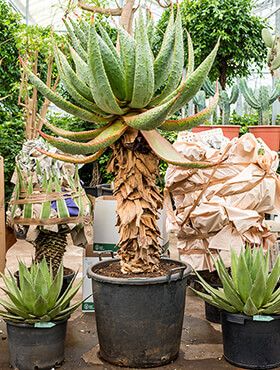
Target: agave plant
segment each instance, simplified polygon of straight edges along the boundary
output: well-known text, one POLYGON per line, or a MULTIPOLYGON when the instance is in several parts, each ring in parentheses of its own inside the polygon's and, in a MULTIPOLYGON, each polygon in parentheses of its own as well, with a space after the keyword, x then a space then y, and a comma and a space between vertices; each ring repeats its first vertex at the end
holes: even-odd
POLYGON ((231 313, 243 313, 249 316, 271 314, 280 314, 280 288, 276 289, 280 274, 280 255, 276 260, 272 270, 269 272, 270 260, 270 256, 269 252, 264 253, 262 248, 252 248, 247 247, 237 256, 236 252, 232 249, 231 260, 231 273, 226 269, 222 259, 219 257, 215 263, 216 268, 220 279, 222 283, 222 288, 215 289, 209 285, 197 272, 196 274, 200 282, 206 293, 204 293, 194 290, 196 294, 209 303, 221 309, 231 313))
POLYGON ((0 304, 4 307, 6 311, 0 311, 0 315, 5 319, 12 321, 33 324, 40 322, 60 321, 66 319, 77 309, 81 302, 78 302, 71 306, 69 306, 71 300, 80 288, 82 281, 73 288, 73 283, 75 279, 75 275, 64 293, 60 297, 63 280, 63 265, 61 265, 55 277, 49 268, 45 259, 38 263, 33 263, 29 269, 24 263, 19 262, 19 288, 15 278, 9 270, 9 276, 1 275, 5 285, 2 289, 9 297, 10 301, 0 299, 0 304))
POLYGON ((145 21, 142 14, 137 18, 134 36, 129 34, 122 28, 118 29, 119 42, 116 48, 104 29, 95 21, 88 26, 80 27, 79 23, 67 23, 70 40, 71 61, 56 47, 56 58, 61 79, 73 102, 66 100, 52 91, 22 63, 31 82, 51 101, 63 110, 80 118, 95 124, 97 128, 84 132, 71 132, 60 129, 46 122, 46 126, 60 138, 40 133, 43 137, 53 145, 68 154, 52 156, 56 158, 76 163, 86 163, 97 159, 107 147, 112 146, 113 154, 109 168, 115 175, 114 191, 117 201, 117 223, 120 233, 119 252, 123 273, 131 272, 156 271, 160 261, 161 249, 158 241, 159 233, 156 222, 162 202, 161 194, 155 184, 159 158, 171 164, 188 168, 205 168, 209 163, 190 163, 163 138, 157 129, 168 131, 177 130, 185 130, 204 122, 216 107, 218 99, 218 91, 209 106, 196 115, 177 120, 168 119, 176 112, 186 105, 200 89, 214 61, 218 47, 218 42, 211 54, 194 70, 194 53, 191 39, 188 34, 188 45, 189 49, 187 78, 183 80, 184 52, 180 10, 175 18, 172 13, 158 54, 154 58, 150 45, 145 21), (75 158, 75 154, 90 155, 83 158, 75 158))

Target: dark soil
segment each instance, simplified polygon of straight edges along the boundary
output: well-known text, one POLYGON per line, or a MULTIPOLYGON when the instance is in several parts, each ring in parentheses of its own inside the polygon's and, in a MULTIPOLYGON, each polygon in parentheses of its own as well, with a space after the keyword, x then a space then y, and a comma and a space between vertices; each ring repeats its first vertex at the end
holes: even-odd
POLYGON ((133 273, 123 274, 121 271, 120 262, 114 262, 109 265, 107 265, 94 270, 95 273, 106 276, 120 278, 146 278, 159 277, 163 276, 168 275, 168 274, 170 270, 181 266, 179 263, 160 260, 159 270, 155 272, 133 273))

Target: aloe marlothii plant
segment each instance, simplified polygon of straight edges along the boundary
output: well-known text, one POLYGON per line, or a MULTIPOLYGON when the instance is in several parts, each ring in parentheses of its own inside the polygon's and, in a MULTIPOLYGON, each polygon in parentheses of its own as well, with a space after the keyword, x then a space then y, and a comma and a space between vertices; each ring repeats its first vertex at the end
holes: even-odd
POLYGON ((231 261, 231 275, 226 268, 221 258, 216 261, 215 265, 223 287, 216 289, 212 287, 197 273, 196 273, 199 280, 206 293, 195 291, 197 295, 216 307, 231 313, 243 313, 249 316, 260 314, 280 314, 280 290, 277 286, 280 276, 280 255, 276 260, 272 270, 269 272, 270 262, 269 252, 265 253, 262 248, 256 248, 252 249, 248 247, 237 256, 236 252, 232 250, 231 261))
POLYGON ((258 119, 259 125, 270 123, 269 120, 269 110, 274 101, 279 98, 280 94, 280 86, 279 81, 276 85, 272 91, 266 86, 262 86, 259 88, 258 95, 254 94, 253 89, 249 88, 245 80, 243 78, 240 83, 240 89, 242 93, 247 104, 258 112, 258 119))
POLYGON ((265 27, 262 31, 262 38, 265 44, 268 49, 268 56, 267 58, 268 66, 270 70, 272 75, 273 75, 276 70, 280 67, 280 36, 278 35, 273 36, 270 31, 266 28, 265 27))
POLYGON ((53 157, 67 161, 84 162, 95 160, 107 147, 112 146, 113 154, 109 168, 115 175, 114 191, 117 201, 117 223, 120 232, 119 251, 123 273, 131 272, 156 271, 159 265, 161 250, 158 240, 159 232, 157 225, 158 210, 162 203, 162 197, 155 184, 159 158, 175 165, 187 168, 201 168, 209 166, 209 163, 190 163, 161 136, 157 129, 168 131, 175 130, 186 130, 201 123, 210 116, 218 101, 218 90, 209 107, 193 116, 177 120, 168 119, 176 112, 186 105, 199 90, 211 68, 217 52, 218 44, 204 61, 194 71, 194 54, 191 39, 188 35, 189 50, 187 79, 183 80, 183 70, 184 52, 180 11, 175 18, 171 15, 160 50, 154 59, 148 39, 146 24, 142 15, 137 19, 134 37, 121 28, 119 30, 119 50, 112 43, 106 32, 99 23, 97 34, 96 22, 92 23, 88 30, 82 30, 77 23, 72 23, 72 28, 68 25, 71 42, 70 50, 73 59, 70 64, 61 51, 56 50, 60 76, 65 86, 75 103, 71 103, 49 90, 42 81, 24 66, 32 83, 50 100, 65 111, 99 126, 94 130, 79 133, 62 130, 46 122, 46 126, 63 139, 41 133, 45 139, 69 155, 53 157), (82 160, 70 154, 90 154, 82 160))
POLYGON ((76 275, 74 276, 65 292, 61 296, 61 290, 63 282, 63 265, 60 265, 57 275, 53 276, 52 269, 49 269, 46 260, 42 260, 42 262, 33 264, 28 269, 23 262, 19 262, 19 283, 20 287, 17 286, 17 281, 10 271, 8 276, 1 274, 5 287, 1 289, 7 294, 9 301, 0 298, 0 303, 6 311, 0 311, 0 316, 10 321, 21 322, 29 324, 33 324, 41 322, 60 321, 68 318, 82 302, 81 301, 69 306, 71 300, 80 288, 82 281, 74 287, 73 285, 76 275))

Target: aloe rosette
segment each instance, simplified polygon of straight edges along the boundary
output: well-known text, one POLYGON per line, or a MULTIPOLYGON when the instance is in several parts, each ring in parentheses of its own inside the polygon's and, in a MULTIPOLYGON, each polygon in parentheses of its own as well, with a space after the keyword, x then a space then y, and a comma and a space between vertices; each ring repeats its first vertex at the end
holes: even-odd
POLYGON ((271 271, 270 270, 270 256, 269 252, 264 252, 262 248, 252 248, 247 247, 239 255, 232 249, 231 262, 231 273, 226 269, 222 259, 219 257, 215 264, 220 279, 222 283, 222 288, 215 289, 210 285, 196 272, 198 279, 205 291, 205 293, 194 290, 196 294, 209 303, 221 309, 231 313, 243 313, 248 316, 278 314, 280 313, 280 289, 278 285, 280 274, 280 256, 278 256, 271 271))
POLYGON ((67 154, 63 155, 51 154, 54 158, 75 163, 84 163, 96 160, 109 145, 113 148, 113 156, 109 168, 116 174, 114 191, 117 199, 117 223, 120 228, 119 252, 123 272, 132 272, 154 271, 158 269, 161 251, 158 241, 159 232, 156 224, 157 210, 162 204, 161 196, 155 184, 158 162, 158 158, 174 165, 190 168, 203 168, 209 166, 207 162, 191 163, 173 148, 171 144, 160 135, 158 129, 166 131, 179 131, 189 129, 204 122, 215 110, 218 100, 218 90, 207 108, 195 115, 177 120, 171 119, 173 115, 188 103, 200 89, 211 68, 218 49, 218 42, 210 55, 194 70, 194 53, 191 39, 188 34, 188 58, 187 77, 183 79, 184 57, 183 34, 179 10, 175 18, 172 12, 158 55, 154 56, 151 49, 146 21, 141 13, 136 22, 134 36, 129 34, 122 28, 118 28, 118 47, 113 44, 104 28, 97 21, 88 24, 65 20, 69 35, 71 60, 67 59, 61 50, 55 47, 56 60, 61 79, 71 98, 71 102, 63 98, 51 90, 23 64, 31 82, 36 86, 38 90, 57 106, 67 112, 84 120, 94 123, 93 129, 85 132, 72 132, 61 129, 47 122, 45 124, 57 137, 41 133, 46 140, 67 154), (75 158, 75 154, 83 154, 84 158, 75 158))

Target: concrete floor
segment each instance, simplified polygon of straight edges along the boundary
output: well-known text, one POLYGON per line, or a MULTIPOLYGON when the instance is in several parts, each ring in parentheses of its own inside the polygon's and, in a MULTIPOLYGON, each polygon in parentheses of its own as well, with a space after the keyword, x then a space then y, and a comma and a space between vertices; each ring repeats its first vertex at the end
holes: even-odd
MULTIPOLYGON (((222 339, 220 325, 207 322, 204 317, 204 303, 188 290, 180 354, 177 360, 173 363, 160 368, 167 370, 208 370, 237 369, 228 363, 223 359, 222 339)), ((98 356, 98 342, 94 314, 92 313, 83 314, 79 308, 70 319, 68 325, 65 354, 66 359, 61 369, 66 370, 86 369, 99 370, 111 370, 120 368, 108 364, 101 361, 98 356)), ((31 261, 33 250, 32 246, 23 241, 18 241, 9 251, 7 255, 7 267, 12 271, 17 270, 17 260, 20 259, 27 262, 31 261)), ((6 330, 5 323, 0 318, 0 370, 10 370, 9 363, 8 342, 6 334, 6 330)), ((75 270, 80 269, 79 277, 81 277, 82 271, 82 250, 70 245, 65 256, 65 266, 72 268, 75 270)), ((76 299, 82 298, 80 291, 76 299)), ((0 292, 0 297, 4 295, 0 292)))

